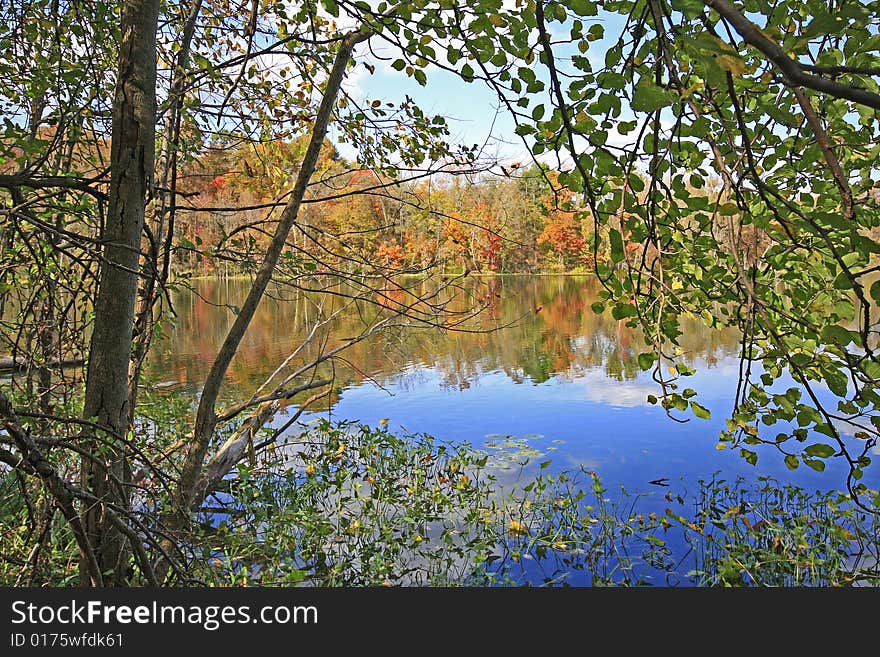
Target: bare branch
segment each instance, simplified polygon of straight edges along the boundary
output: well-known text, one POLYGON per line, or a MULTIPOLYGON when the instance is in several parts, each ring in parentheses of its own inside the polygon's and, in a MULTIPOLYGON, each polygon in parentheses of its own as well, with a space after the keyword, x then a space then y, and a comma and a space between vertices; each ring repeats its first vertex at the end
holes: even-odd
POLYGON ((365 26, 347 34, 342 41, 325 87, 323 98, 314 122, 311 138, 289 201, 282 212, 279 224, 245 301, 219 352, 205 381, 198 408, 194 431, 194 439, 186 456, 181 472, 179 509, 183 511, 191 508, 196 483, 217 421, 215 405, 226 371, 251 321, 271 279, 290 231, 296 221, 310 178, 314 172, 347 67, 355 47, 372 36, 373 31, 365 26))
POLYGON ((287 390, 277 390, 270 394, 253 399, 246 403, 238 405, 218 416, 217 423, 225 422, 234 418, 247 409, 267 402, 285 399, 290 399, 300 393, 308 390, 326 386, 331 384, 333 380, 327 379, 321 379, 303 384, 287 390))
POLYGON ((107 194, 91 186, 99 179, 86 179, 69 176, 56 176, 34 177, 22 174, 15 175, 0 175, 0 188, 13 189, 24 187, 35 189, 52 189, 57 188, 81 191, 91 195, 102 202, 107 200, 107 194))

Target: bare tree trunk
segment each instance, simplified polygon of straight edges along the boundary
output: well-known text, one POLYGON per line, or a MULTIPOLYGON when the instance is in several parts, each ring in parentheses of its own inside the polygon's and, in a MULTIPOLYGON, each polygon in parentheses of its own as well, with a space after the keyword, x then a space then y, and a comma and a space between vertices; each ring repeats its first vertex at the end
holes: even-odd
POLYGON ((157 303, 168 280, 176 211, 177 172, 180 160, 180 139, 184 100, 187 92, 190 52, 197 21, 202 7, 202 0, 194 0, 189 7, 180 42, 180 47, 172 72, 171 85, 167 102, 170 116, 156 156, 157 178, 159 185, 152 207, 152 225, 148 216, 145 220, 153 229, 154 240, 151 244, 139 295, 140 301, 135 320, 134 340, 131 371, 129 379, 129 422, 133 421, 141 372, 152 341, 156 318, 157 303))
POLYGON ((130 477, 125 442, 129 428, 129 364, 131 356, 132 328, 138 285, 139 252, 148 192, 153 185, 156 111, 156 36, 160 0, 130 0, 121 4, 121 43, 112 116, 111 175, 108 215, 103 236, 104 248, 86 382, 84 418, 92 418, 107 431, 87 436, 88 450, 98 458, 82 460, 83 486, 101 501, 84 510, 83 524, 107 585, 118 585, 126 583, 130 550, 126 536, 106 518, 106 505, 128 508, 127 482, 130 477))

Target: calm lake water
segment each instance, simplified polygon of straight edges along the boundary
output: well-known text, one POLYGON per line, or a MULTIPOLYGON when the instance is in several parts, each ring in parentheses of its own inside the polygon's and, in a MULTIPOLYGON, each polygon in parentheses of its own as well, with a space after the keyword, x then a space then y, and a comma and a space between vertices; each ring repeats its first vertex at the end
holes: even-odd
MULTIPOLYGON (((527 481, 549 459, 549 472, 582 468, 597 472, 612 499, 621 488, 640 494, 638 512, 664 514, 670 490, 692 501, 701 479, 754 480, 762 476, 800 485, 810 491, 845 488, 846 464, 832 458, 823 474, 804 466, 789 472, 776 449, 760 449, 757 466, 750 465, 734 450, 715 449, 736 389, 739 370, 737 332, 710 330, 697 321, 684 321, 683 360, 698 372, 685 382, 712 413, 711 420, 671 421, 662 409, 647 402, 648 395, 660 393, 647 372, 640 372, 636 360, 644 347, 639 333, 606 314, 597 317, 590 308, 600 288, 595 278, 568 276, 470 278, 462 289, 444 296, 462 308, 475 301, 487 306, 467 332, 411 327, 377 334, 346 349, 336 361, 319 365, 318 378, 335 377, 337 392, 323 405, 302 416, 303 423, 320 416, 375 425, 385 422, 391 430, 430 434, 445 442, 465 442, 489 452, 498 482, 505 486, 527 481)), ((378 314, 375 305, 346 306, 346 297, 276 291, 263 302, 231 366, 222 394, 226 403, 247 399, 300 345, 316 322, 339 310, 339 314, 299 354, 292 368, 360 333, 378 314)), ((177 389, 195 398, 248 286, 242 280, 199 280, 191 291, 180 291, 172 298, 178 317, 151 355, 147 375, 164 389, 177 389)), ((408 295, 390 286, 377 297, 406 303, 408 295)), ((568 581, 575 585, 589 584, 588 573, 572 573, 568 581)), ((879 484, 876 468, 862 480, 875 489, 879 484)), ((273 420, 276 428, 286 424, 290 417, 285 410, 273 420)), ((680 555, 687 551, 680 537, 669 544, 680 555)), ((436 283, 419 286, 419 294, 436 293, 436 283)), ((527 571, 525 576, 541 583, 541 573, 527 571)), ((295 434, 308 427, 290 428, 295 434)), ((783 390, 793 382, 782 381, 783 390)))
MULTIPOLYGON (((317 414, 375 425, 386 418, 390 429, 427 433, 446 441, 464 441, 481 448, 530 458, 527 470, 550 458, 554 469, 585 467, 597 472, 610 491, 622 485, 632 491, 664 491, 649 482, 662 478, 689 486, 720 471, 723 478, 771 476, 815 490, 844 487, 845 465, 830 458, 826 472, 820 474, 804 466, 791 473, 775 450, 761 450, 757 466, 748 465, 735 450, 720 451, 715 448, 738 381, 737 333, 709 330, 697 321, 685 322, 684 360, 699 371, 686 384, 698 391, 701 403, 712 411, 712 419, 676 423, 647 401, 648 394, 659 394, 648 373, 640 372, 635 360, 643 345, 638 332, 606 315, 596 316, 590 307, 600 289, 595 278, 566 276, 514 277, 471 279, 461 294, 488 304, 474 327, 488 332, 445 332, 438 329, 395 330, 375 336, 343 352, 343 360, 321 366, 320 376, 335 375, 340 392, 321 408, 303 416, 303 422, 317 414)), ((196 394, 223 338, 246 291, 246 280, 199 280, 192 291, 180 291, 173 299, 178 318, 154 351, 148 374, 163 386, 182 388, 196 394)), ((297 348, 316 320, 343 306, 344 298, 287 292, 264 301, 231 367, 223 394, 227 402, 246 398, 297 348)), ((331 349, 347 337, 359 334, 374 308, 347 309, 320 335, 331 349)), ((318 343, 301 351, 309 358, 318 354, 318 343)), ((287 420, 283 413, 275 421, 278 427, 287 420)))

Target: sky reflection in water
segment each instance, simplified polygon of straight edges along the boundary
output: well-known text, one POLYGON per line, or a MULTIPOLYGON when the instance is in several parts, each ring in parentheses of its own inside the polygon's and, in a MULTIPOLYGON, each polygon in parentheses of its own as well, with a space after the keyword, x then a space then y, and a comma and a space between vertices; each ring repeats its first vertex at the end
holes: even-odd
MULTIPOLYGON (((599 287, 590 277, 520 277, 477 279, 469 283, 474 296, 493 299, 480 324, 488 329, 514 322, 514 327, 487 333, 444 333, 434 330, 398 332, 376 337, 345 352, 354 369, 338 362, 335 372, 342 384, 330 407, 311 413, 375 424, 387 418, 389 428, 428 433, 442 440, 465 441, 497 453, 497 446, 511 443, 528 447, 531 472, 541 460, 553 459, 552 470, 583 467, 596 471, 610 491, 622 486, 635 491, 658 490, 649 482, 667 477, 673 485, 682 477, 690 486, 720 470, 724 478, 771 476, 812 489, 829 489, 844 486, 845 465, 832 458, 823 474, 803 466, 791 473, 776 450, 760 448, 758 466, 748 465, 735 450, 718 451, 716 445, 738 383, 737 334, 711 330, 696 321, 684 321, 684 360, 699 372, 682 383, 698 391, 700 402, 712 411, 712 418, 679 424, 667 418, 662 409, 647 403, 648 394, 659 394, 648 373, 639 372, 636 359, 643 346, 639 333, 607 315, 596 316, 590 308, 599 287)), ((265 300, 231 368, 224 394, 229 401, 248 396, 299 343, 318 314, 314 299, 300 296, 286 301, 265 300)), ((176 296, 177 323, 153 355, 150 371, 152 379, 196 391, 233 317, 228 307, 209 304, 187 291, 176 296)), ((196 285, 200 296, 220 304, 234 304, 244 296, 245 281, 203 281, 196 285)), ((347 315, 333 325, 328 346, 341 337, 358 333, 358 319, 347 315)), ((877 477, 869 470, 864 483, 876 486, 877 477)), ((780 428, 766 427, 769 437, 780 428)), ((282 413, 275 424, 287 421, 282 413)))

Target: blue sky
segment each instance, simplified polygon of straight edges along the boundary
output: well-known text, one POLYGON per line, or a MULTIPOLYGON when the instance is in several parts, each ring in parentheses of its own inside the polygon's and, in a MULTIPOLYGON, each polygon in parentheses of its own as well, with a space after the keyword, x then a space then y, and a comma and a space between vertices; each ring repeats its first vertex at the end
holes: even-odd
MULTIPOLYGON (((498 111, 499 102, 495 93, 481 81, 469 83, 447 71, 431 66, 426 71, 428 78, 427 86, 423 87, 404 73, 392 69, 390 63, 397 58, 389 48, 373 48, 379 51, 383 60, 368 54, 359 56, 357 68, 350 72, 344 87, 356 101, 380 100, 399 104, 409 95, 427 115, 440 114, 447 118, 452 143, 471 145, 476 144, 487 144, 487 155, 496 155, 505 160, 523 160, 526 156, 526 148, 514 133, 514 122, 506 110, 498 111), (364 67, 364 61, 376 67, 372 74, 364 67)), ((338 145, 341 155, 353 159, 356 154, 348 145, 338 145)), ((362 48, 362 53, 368 53, 366 48, 362 48)), ((335 136, 331 129, 331 140, 335 136)))
MULTIPOLYGON (((514 121, 507 110, 501 106, 495 93, 480 79, 468 84, 452 73, 433 66, 426 67, 427 85, 423 87, 405 73, 392 69, 391 64, 400 55, 384 41, 375 39, 359 48, 358 67, 350 73, 345 87, 356 100, 373 99, 397 103, 409 95, 427 115, 441 114, 447 118, 453 143, 486 145, 484 155, 506 161, 528 162, 531 157, 521 138, 514 134, 514 121), (362 63, 370 63, 375 69, 372 75, 362 63)), ((623 24, 623 16, 603 12, 600 16, 582 19, 586 31, 592 23, 601 23, 605 28, 605 38, 591 43, 587 56, 602 66, 607 48, 619 37, 623 24)), ((564 28, 558 23, 551 24, 551 33, 557 33, 560 39, 569 39, 570 20, 564 28)), ((345 157, 353 158, 356 153, 349 147, 341 144, 340 151, 345 157)), ((534 69, 538 77, 547 80, 544 67, 535 63, 534 69)), ((559 47, 558 53, 576 52, 575 46, 559 47)), ((437 47, 439 59, 445 60, 442 50, 437 47)))
POLYGON ((390 68, 387 62, 378 62, 374 59, 367 59, 376 65, 375 74, 370 74, 361 64, 353 86, 350 82, 348 87, 355 97, 375 99, 391 102, 401 102, 407 95, 413 98, 422 110, 429 115, 439 114, 446 117, 450 128, 452 142, 470 145, 477 144, 482 145, 488 141, 489 155, 498 149, 505 159, 524 159, 525 147, 514 133, 514 122, 506 110, 498 111, 499 102, 494 92, 482 82, 467 83, 450 73, 433 67, 428 70, 428 84, 423 88, 412 78, 390 68), (509 143, 501 144, 499 138, 509 143))

